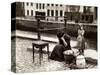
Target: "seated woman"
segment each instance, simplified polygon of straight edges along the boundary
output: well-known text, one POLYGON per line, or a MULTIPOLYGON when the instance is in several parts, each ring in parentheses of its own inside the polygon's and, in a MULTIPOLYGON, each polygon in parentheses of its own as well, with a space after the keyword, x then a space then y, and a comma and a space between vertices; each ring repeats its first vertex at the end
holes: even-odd
POLYGON ((70 36, 68 34, 64 34, 64 31, 60 31, 57 33, 58 41, 59 39, 59 44, 55 46, 51 54, 50 59, 60 61, 64 61, 64 56, 63 52, 66 50, 71 50, 70 41, 70 36))

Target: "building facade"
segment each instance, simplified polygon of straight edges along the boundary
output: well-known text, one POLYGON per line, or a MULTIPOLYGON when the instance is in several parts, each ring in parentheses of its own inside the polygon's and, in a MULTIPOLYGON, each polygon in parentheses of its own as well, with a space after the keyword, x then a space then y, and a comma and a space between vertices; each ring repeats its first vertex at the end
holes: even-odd
POLYGON ((41 19, 46 20, 47 20, 50 21, 48 20, 53 21, 59 21, 57 20, 62 21, 64 20, 64 16, 65 8, 67 6, 60 4, 51 4, 37 3, 31 3, 27 2, 23 5, 25 5, 25 16, 30 18, 34 18, 35 17, 36 19, 37 16, 41 16, 41 19))
POLYGON ((67 17, 67 21, 81 22, 85 23, 83 22, 87 23, 89 22, 91 23, 95 21, 96 19, 97 21, 97 7, 87 6, 82 6, 76 5, 78 6, 74 5, 69 5, 55 4, 51 4, 39 3, 25 2, 24 5, 25 17, 35 19, 39 17, 40 18, 42 19, 40 20, 53 21, 58 21, 63 22, 65 17, 67 17))

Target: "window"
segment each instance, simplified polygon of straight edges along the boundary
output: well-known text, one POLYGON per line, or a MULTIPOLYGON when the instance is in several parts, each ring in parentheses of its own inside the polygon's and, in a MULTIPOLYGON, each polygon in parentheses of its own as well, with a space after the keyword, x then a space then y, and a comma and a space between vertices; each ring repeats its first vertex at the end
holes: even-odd
POLYGON ((27 15, 29 15, 29 10, 27 10, 27 15))
POLYGON ((49 4, 46 5, 49 6, 49 4))
POLYGON ((59 5, 62 7, 62 4, 59 5))
POLYGON ((58 16, 58 10, 56 10, 55 13, 56 16, 58 16))
POLYGON ((39 4, 39 9, 41 9, 41 4, 39 4))
POLYGON ((50 16, 50 10, 47 10, 47 16, 50 16))
POLYGON ((82 19, 80 20, 84 20, 84 16, 82 14, 82 19))
POLYGON ((33 6, 33 3, 31 3, 31 6, 33 6))
POLYGON ((45 4, 43 4, 43 10, 45 8, 45 4))
POLYGON ((73 20, 73 16, 71 14, 70 18, 71 22, 73 20))
POLYGON ((89 18, 87 15, 85 20, 88 21, 88 17, 89 18))
POLYGON ((38 3, 36 3, 36 9, 38 9, 38 3))
POLYGON ((54 6, 54 4, 51 4, 51 6, 54 6))
POLYGON ((60 16, 63 16, 63 12, 64 11, 60 10, 60 16))
POLYGON ((28 1, 27 3, 27 7, 29 5, 28 1))
POLYGON ((58 6, 58 4, 55 5, 58 6))
POLYGON ((33 10, 31 10, 31 16, 33 16, 33 10))
POLYGON ((56 22, 58 19, 58 10, 56 10, 55 13, 56 17, 55 18, 56 22))
POLYGON ((51 16, 54 16, 54 10, 51 10, 51 16))

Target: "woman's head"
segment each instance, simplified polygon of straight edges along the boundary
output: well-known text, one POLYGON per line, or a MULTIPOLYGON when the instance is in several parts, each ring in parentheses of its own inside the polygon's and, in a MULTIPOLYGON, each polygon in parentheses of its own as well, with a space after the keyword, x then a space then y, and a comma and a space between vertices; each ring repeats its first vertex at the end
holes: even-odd
POLYGON ((81 24, 79 24, 79 29, 82 30, 83 29, 83 25, 81 24))
POLYGON ((62 30, 58 30, 57 35, 58 38, 60 38, 64 35, 64 31, 62 30))

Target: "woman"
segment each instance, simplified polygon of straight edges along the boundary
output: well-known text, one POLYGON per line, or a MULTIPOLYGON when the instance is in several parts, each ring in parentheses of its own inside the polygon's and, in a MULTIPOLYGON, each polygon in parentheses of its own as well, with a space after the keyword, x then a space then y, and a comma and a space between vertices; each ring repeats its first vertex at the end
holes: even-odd
POLYGON ((78 43, 78 47, 81 55, 82 53, 83 55, 85 47, 85 43, 84 34, 85 32, 82 25, 80 25, 78 31, 78 35, 77 39, 78 43))
POLYGON ((63 31, 59 31, 57 34, 58 40, 59 40, 59 44, 55 46, 51 54, 50 59, 60 61, 64 61, 64 57, 63 52, 66 50, 71 50, 70 41, 70 36, 68 34, 64 34, 64 32, 63 31))

